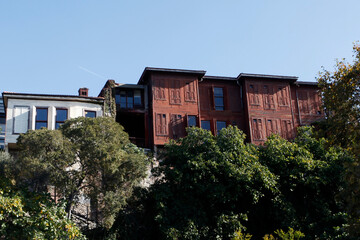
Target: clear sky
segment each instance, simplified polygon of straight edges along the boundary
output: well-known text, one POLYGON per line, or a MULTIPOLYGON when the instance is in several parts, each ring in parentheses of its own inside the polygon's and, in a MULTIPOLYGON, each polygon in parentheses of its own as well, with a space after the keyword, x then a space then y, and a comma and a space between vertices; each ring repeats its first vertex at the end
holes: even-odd
POLYGON ((38 0, 0 0, 0 92, 7 91, 29 93, 67 94, 76 95, 79 87, 89 87, 91 96, 97 96, 107 79, 113 79, 121 83, 137 83, 145 67, 155 67, 206 70, 208 75, 236 77, 240 72, 298 76, 300 81, 314 81, 322 66, 332 71, 336 59, 345 58, 351 60, 353 42, 360 40, 360 0, 354 0, 217 0, 127 0, 64 0, 60 1, 38 0))

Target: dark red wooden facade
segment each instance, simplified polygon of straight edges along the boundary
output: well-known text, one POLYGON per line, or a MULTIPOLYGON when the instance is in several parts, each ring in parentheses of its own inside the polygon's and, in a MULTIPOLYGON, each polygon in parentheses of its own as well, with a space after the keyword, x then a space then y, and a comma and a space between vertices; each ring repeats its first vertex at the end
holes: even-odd
POLYGON ((205 71, 153 68, 146 68, 143 73, 137 85, 125 85, 115 84, 114 88, 117 105, 117 121, 124 125, 134 143, 142 147, 152 148, 156 146, 162 146, 171 139, 175 139, 185 136, 187 126, 196 126, 211 130, 214 135, 222 128, 229 125, 233 125, 244 131, 251 143, 262 144, 270 134, 276 133, 287 139, 291 139, 295 137, 297 126, 306 125, 324 118, 321 106, 321 101, 316 83, 304 82, 297 82, 297 77, 253 74, 241 74, 235 78, 228 77, 206 76, 205 71))

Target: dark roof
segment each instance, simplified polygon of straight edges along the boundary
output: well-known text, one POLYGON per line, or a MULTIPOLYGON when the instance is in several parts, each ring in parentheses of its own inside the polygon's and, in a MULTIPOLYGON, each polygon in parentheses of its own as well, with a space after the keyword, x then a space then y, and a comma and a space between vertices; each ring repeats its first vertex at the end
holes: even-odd
POLYGON ((243 77, 260 78, 278 79, 279 80, 286 80, 294 82, 297 81, 298 77, 294 76, 290 76, 276 75, 258 74, 245 73, 241 73, 238 75, 238 79, 242 78, 243 77))
POLYGON ((62 97, 77 98, 88 99, 97 100, 101 100, 104 98, 100 97, 90 97, 86 96, 72 95, 68 95, 50 94, 41 94, 25 93, 7 92, 3 92, 3 95, 7 94, 10 95, 19 95, 32 96, 36 96, 53 97, 62 97))
POLYGON ((319 84, 317 82, 305 81, 297 81, 296 84, 299 85, 307 85, 316 86, 319 84))
POLYGON ((202 77, 205 75, 206 71, 202 70, 195 70, 177 69, 159 68, 150 67, 146 67, 143 72, 138 82, 138 84, 141 84, 145 82, 145 79, 148 73, 151 72, 165 72, 178 73, 196 75, 202 77))
POLYGON ((64 100, 83 101, 91 101, 102 102, 104 98, 100 97, 90 97, 74 95, 67 95, 47 94, 38 94, 24 93, 4 92, 3 91, 2 96, 4 101, 4 105, 6 105, 7 101, 7 98, 12 97, 19 98, 22 96, 23 96, 29 99, 44 99, 61 98, 65 98, 60 100, 64 100))
POLYGON ((216 76, 210 76, 206 75, 202 78, 204 79, 215 80, 225 80, 232 81, 236 81, 237 79, 236 77, 232 77, 216 76))

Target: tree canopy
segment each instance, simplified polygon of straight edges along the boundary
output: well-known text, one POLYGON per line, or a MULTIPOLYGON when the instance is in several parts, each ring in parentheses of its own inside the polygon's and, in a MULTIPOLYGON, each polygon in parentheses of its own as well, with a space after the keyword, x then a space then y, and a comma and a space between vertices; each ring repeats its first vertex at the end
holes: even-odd
MULTIPOLYGON (((84 239, 84 237, 74 223, 67 219, 63 204, 61 203, 57 204, 52 200, 48 194, 30 192, 26 189, 20 188, 16 186, 8 179, 1 175, 0 176, 0 238, 5 239, 84 239)), ((7 154, 3 152, 0 152, 0 163, 11 161, 11 157, 7 154)))
POLYGON ((344 231, 345 215, 341 208, 342 204, 336 197, 344 185, 343 177, 345 169, 343 165, 353 160, 345 151, 337 147, 329 147, 325 139, 318 140, 313 137, 312 128, 301 128, 295 142, 290 142, 273 134, 262 147, 244 143, 245 136, 238 128, 230 126, 214 136, 208 131, 197 128, 189 128, 187 136, 177 141, 172 141, 165 147, 160 167, 156 169, 158 181, 146 191, 142 190, 130 205, 128 209, 122 213, 114 227, 122 239, 142 239, 137 232, 145 231, 147 235, 157 239, 231 239, 239 231, 249 233, 258 239, 278 229, 296 229, 305 234, 305 239, 340 239, 346 235, 344 231))
POLYGON ((60 194, 66 201, 66 211, 70 212, 74 204, 79 202, 79 197, 83 195, 90 199, 94 218, 99 226, 110 227, 114 220, 116 213, 125 205, 127 198, 131 195, 133 187, 137 185, 146 176, 147 164, 147 158, 144 153, 129 141, 128 135, 124 132, 122 127, 111 118, 106 117, 96 118, 81 118, 67 120, 58 130, 42 129, 28 132, 20 135, 17 143, 20 150, 15 160, 7 169, 8 175, 15 179, 18 185, 29 186, 31 190, 40 191, 45 191, 49 185, 55 186, 60 194))
POLYGON ((358 155, 360 154, 360 47, 358 44, 354 44, 353 49, 354 55, 354 59, 352 63, 348 63, 343 59, 336 62, 335 70, 333 72, 328 70, 323 69, 318 78, 319 87, 321 88, 321 93, 323 101, 323 104, 327 119, 326 120, 326 127, 322 129, 325 133, 331 144, 336 145, 340 145, 343 147, 348 148, 358 155))

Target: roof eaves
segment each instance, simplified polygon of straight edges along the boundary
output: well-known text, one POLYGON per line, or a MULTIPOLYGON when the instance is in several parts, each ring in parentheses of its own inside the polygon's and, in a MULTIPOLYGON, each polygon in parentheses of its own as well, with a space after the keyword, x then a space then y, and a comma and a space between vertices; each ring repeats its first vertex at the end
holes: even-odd
POLYGON ((296 84, 299 85, 305 85, 318 86, 318 83, 317 82, 307 81, 297 81, 296 84))
POLYGON ((138 82, 138 84, 142 84, 147 73, 152 72, 163 72, 176 73, 191 74, 201 76, 201 77, 205 75, 206 71, 202 70, 195 70, 179 69, 161 68, 150 67, 146 67, 143 72, 138 82))
POLYGON ((290 76, 276 75, 258 74, 244 73, 240 73, 238 77, 238 79, 242 78, 243 77, 262 78, 276 79, 283 80, 289 80, 294 82, 297 81, 298 77, 294 76, 290 76))
POLYGON ((48 99, 51 98, 67 98, 77 100, 88 100, 103 101, 104 98, 100 97, 90 97, 74 95, 67 95, 49 94, 40 94, 24 93, 6 92, 4 92, 2 93, 3 97, 9 97, 14 96, 18 98, 21 96, 23 96, 27 98, 36 97, 43 97, 48 99))
POLYGON ((204 79, 215 80, 220 80, 235 81, 239 79, 235 77, 231 77, 217 76, 210 76, 206 75, 202 78, 204 79))

